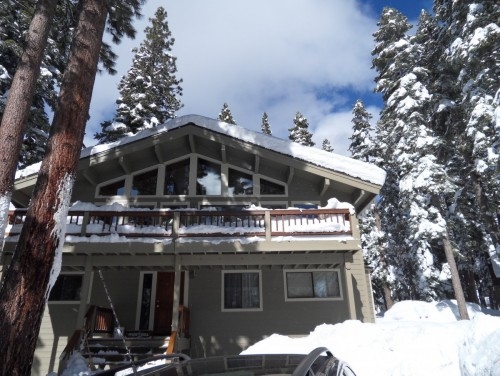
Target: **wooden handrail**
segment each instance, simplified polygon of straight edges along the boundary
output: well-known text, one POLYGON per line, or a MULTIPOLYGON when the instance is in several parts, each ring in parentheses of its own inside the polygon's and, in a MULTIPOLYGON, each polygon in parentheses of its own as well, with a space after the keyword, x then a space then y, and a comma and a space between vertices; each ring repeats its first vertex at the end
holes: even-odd
MULTIPOLYGON (((349 209, 308 209, 230 210, 219 211, 203 210, 138 210, 131 209, 119 211, 96 210, 92 211, 69 210, 66 235, 88 237, 92 235, 103 236, 113 234, 131 238, 138 237, 170 238, 185 237, 208 237, 265 236, 268 232, 270 236, 335 235, 352 235, 351 216, 349 209)), ((7 237, 19 234, 26 215, 26 209, 9 210, 7 237)))

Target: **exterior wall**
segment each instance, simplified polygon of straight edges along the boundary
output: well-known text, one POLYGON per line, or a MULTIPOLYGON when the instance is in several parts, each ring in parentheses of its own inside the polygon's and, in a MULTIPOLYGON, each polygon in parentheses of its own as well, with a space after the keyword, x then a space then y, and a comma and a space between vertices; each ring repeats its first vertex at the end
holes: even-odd
MULTIPOLYGON (((135 270, 126 270, 122 271, 104 271, 103 276, 112 302, 117 314, 120 325, 128 329, 136 329, 135 326, 137 302, 139 283, 139 278, 140 272, 135 270)), ((111 307, 104 289, 103 284, 97 272, 95 272, 92 287, 92 292, 90 304, 105 307, 111 307)))
POLYGON ((348 314, 346 296, 345 283, 342 283, 344 299, 340 301, 310 302, 285 302, 284 282, 282 269, 262 269, 262 288, 263 310, 256 312, 221 312, 221 269, 198 270, 191 276, 189 300, 190 314, 191 357, 201 357, 225 354, 237 354, 258 341, 274 333, 286 335, 307 335, 318 325, 325 323, 336 323, 344 321, 348 314))
POLYGON ((61 304, 47 303, 42 321, 36 350, 33 362, 32 373, 33 376, 44 376, 48 373, 57 371, 59 363, 59 357, 63 351, 69 339, 72 335, 76 328, 78 304, 61 304))
POLYGON ((354 318, 358 319, 364 322, 375 322, 375 318, 373 308, 373 302, 371 290, 367 282, 366 274, 362 252, 358 251, 353 256, 353 263, 346 263, 346 267, 348 271, 346 278, 350 278, 353 288, 353 296, 355 307, 354 318))

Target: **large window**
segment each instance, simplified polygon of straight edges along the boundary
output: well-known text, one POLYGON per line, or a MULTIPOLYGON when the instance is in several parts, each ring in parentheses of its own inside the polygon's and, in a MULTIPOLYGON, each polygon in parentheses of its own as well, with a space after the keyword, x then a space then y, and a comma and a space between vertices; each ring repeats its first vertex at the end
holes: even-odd
POLYGON ((81 295, 81 291, 83 278, 83 274, 60 274, 57 279, 50 293, 49 297, 49 301, 54 302, 76 302, 80 301, 81 295))
POLYGON ((296 300, 337 300, 342 299, 342 295, 339 274, 339 270, 321 270, 305 271, 284 271, 285 285, 285 300, 291 301, 296 300))
POLYGON ((260 194, 263 195, 284 195, 285 193, 285 186, 277 183, 272 182, 268 180, 261 178, 260 181, 260 194))
POLYGON ((243 272, 237 271, 223 271, 222 278, 222 311, 233 311, 262 310, 261 287, 261 275, 260 271, 247 271, 243 272))
POLYGON ((155 169, 150 171, 140 174, 134 176, 132 186, 131 192, 131 196, 146 195, 156 195, 157 177, 157 169, 155 169))
POLYGON ((111 196, 124 195, 125 193, 125 180, 120 180, 100 187, 99 190, 99 195, 104 196, 111 196))
POLYGON ((176 163, 171 164, 166 166, 165 172, 165 176, 164 195, 187 195, 189 192, 189 172, 190 160, 186 159, 176 163))
POLYGON ((197 182, 197 195, 221 195, 221 167, 219 164, 213 163, 203 159, 198 159, 197 182))
POLYGON ((246 195, 253 195, 253 179, 252 175, 236 170, 229 168, 228 171, 228 192, 229 196, 246 195))

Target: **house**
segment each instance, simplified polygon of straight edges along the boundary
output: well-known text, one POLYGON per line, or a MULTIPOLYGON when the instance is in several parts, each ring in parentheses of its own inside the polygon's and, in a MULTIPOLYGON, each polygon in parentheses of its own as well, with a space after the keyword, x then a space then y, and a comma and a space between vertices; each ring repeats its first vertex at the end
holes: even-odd
MULTIPOLYGON (((82 150, 68 218, 61 273, 52 291, 45 311, 33 368, 34 376, 58 370, 61 353, 64 359, 84 339, 87 349, 93 346, 108 349, 129 344, 187 352, 193 357, 238 353, 269 334, 306 335, 319 324, 341 322, 349 318, 373 323, 374 314, 369 274, 363 261, 356 215, 374 199, 384 181, 385 172, 373 165, 199 116, 190 115, 171 120, 164 125, 106 145, 96 146, 82 150)), ((12 201, 17 210, 10 210, 2 262, 5 266, 11 257, 37 177, 37 166, 17 172, 12 201)), ((107 356, 121 351, 115 349, 88 356, 90 362, 97 363, 107 356)))

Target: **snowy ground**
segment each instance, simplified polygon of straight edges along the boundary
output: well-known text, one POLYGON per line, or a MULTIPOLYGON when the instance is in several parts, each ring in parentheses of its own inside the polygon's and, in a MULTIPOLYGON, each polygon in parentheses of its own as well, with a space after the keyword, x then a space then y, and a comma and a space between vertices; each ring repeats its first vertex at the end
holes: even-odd
MULTIPOLYGON (((319 325, 307 337, 295 338, 274 334, 245 350, 242 354, 275 353, 306 353, 319 346, 324 346, 330 349, 334 355, 349 363, 358 376, 438 376, 500 376, 500 311, 481 312, 480 307, 472 304, 468 306, 470 321, 458 321, 458 309, 452 300, 435 303, 412 301, 399 302, 374 324, 364 324, 358 321, 348 321, 334 325, 319 325)), ((64 376, 75 375, 82 376, 92 374, 75 358, 73 367, 64 376)))

